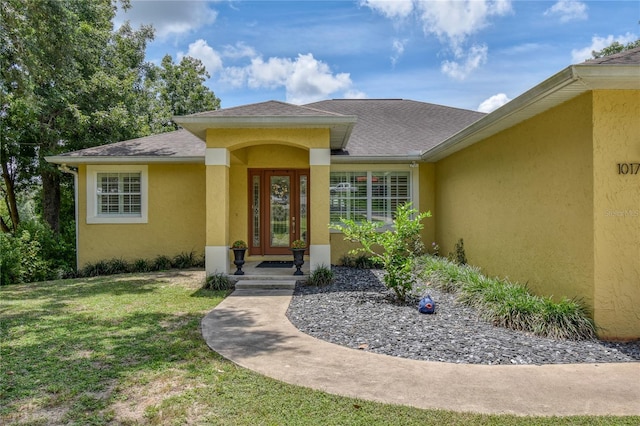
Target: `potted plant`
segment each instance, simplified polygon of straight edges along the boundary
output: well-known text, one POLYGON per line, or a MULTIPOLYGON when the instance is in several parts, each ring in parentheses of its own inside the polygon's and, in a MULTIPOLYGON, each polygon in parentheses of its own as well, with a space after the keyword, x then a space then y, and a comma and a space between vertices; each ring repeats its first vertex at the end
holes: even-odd
POLYGON ((242 271, 242 267, 246 261, 244 259, 247 248, 247 244, 242 240, 237 240, 232 244, 231 248, 234 254, 234 264, 236 265, 237 269, 233 275, 244 275, 244 271, 242 271))
POLYGON ((303 274, 301 268, 304 263, 304 253, 306 249, 306 242, 299 239, 292 242, 290 249, 293 253, 294 263, 296 270, 293 274, 298 276, 303 274))

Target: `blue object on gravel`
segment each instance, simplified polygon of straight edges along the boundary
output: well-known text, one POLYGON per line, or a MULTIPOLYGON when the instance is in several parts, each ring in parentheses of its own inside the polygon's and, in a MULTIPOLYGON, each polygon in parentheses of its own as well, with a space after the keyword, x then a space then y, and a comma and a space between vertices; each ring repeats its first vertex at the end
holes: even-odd
POLYGON ((421 299, 419 303, 419 312, 427 314, 433 314, 435 311, 435 303, 431 297, 430 295, 427 295, 421 299))

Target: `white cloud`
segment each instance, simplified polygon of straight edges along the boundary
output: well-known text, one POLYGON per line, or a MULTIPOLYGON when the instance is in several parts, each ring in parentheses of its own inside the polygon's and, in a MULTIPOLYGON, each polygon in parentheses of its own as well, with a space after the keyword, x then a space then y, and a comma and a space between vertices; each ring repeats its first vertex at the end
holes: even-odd
POLYGON ((406 40, 404 40, 394 39, 393 42, 392 46, 393 54, 391 57, 392 64, 395 66, 395 65, 399 59, 403 54, 404 53, 406 40))
POLYGON ((352 83, 348 73, 333 74, 327 64, 316 60, 311 53, 306 55, 299 55, 294 62, 294 69, 292 74, 288 77, 286 85, 287 101, 296 104, 302 104, 325 99, 331 94, 340 91, 348 90, 352 83))
MULTIPOLYGON (((505 15, 512 12, 511 0, 444 0, 434 1, 412 0, 393 1, 387 0, 363 0, 360 4, 370 8, 385 17, 397 21, 402 20, 413 15, 421 25, 425 35, 434 35, 454 54, 455 60, 445 60, 441 67, 442 72, 456 79, 464 79, 474 70, 486 62, 488 47, 474 45, 467 49, 466 43, 469 37, 488 26, 491 18, 505 15)), ((401 46, 397 41, 393 44, 394 53, 391 58, 393 65, 397 61, 404 48, 404 42, 401 46)))
POLYGON ((420 17, 425 34, 434 34, 444 41, 448 41, 455 50, 471 35, 488 26, 488 17, 505 15, 511 12, 511 2, 507 0, 444 0, 442 1, 429 1, 417 2, 420 17))
POLYGON ((366 99, 367 97, 366 93, 363 92, 358 90, 349 90, 344 93, 344 98, 347 99, 366 99))
POLYGON ((498 94, 494 95, 482 102, 479 106, 477 110, 480 112, 489 113, 497 109, 512 100, 506 96, 503 92, 498 94))
POLYGON ((560 22, 565 23, 574 20, 584 20, 588 19, 587 6, 586 4, 576 0, 558 0, 555 4, 544 12, 544 16, 559 16, 560 22))
POLYGON ((256 57, 257 54, 254 48, 245 44, 244 42, 238 42, 234 45, 228 45, 224 47, 223 54, 225 57, 233 59, 249 58, 256 57))
POLYGON ((261 57, 253 58, 247 70, 248 86, 252 88, 257 88, 264 87, 272 89, 286 84, 288 77, 293 73, 293 60, 286 58, 271 57, 266 63, 261 57))
POLYGON ((369 7, 389 19, 406 18, 413 12, 414 4, 414 0, 397 0, 393 1, 387 0, 363 0, 359 3, 363 6, 369 7))
POLYGON ((260 56, 253 57, 249 65, 242 67, 226 67, 222 73, 220 80, 234 87, 240 87, 247 86, 254 89, 265 88, 270 89, 285 88, 286 94, 286 101, 295 104, 303 104, 329 98, 332 94, 340 92, 345 96, 352 98, 363 98, 366 94, 351 89, 352 82, 348 73, 333 73, 327 64, 314 58, 312 54, 300 54, 295 58, 286 58, 272 57, 265 60, 260 56))
POLYGON ((460 61, 444 61, 441 66, 441 71, 450 77, 459 80, 464 80, 468 75, 487 61, 488 51, 488 47, 485 45, 475 45, 470 48, 468 52, 464 53, 461 51, 456 52, 456 58, 460 61))
POLYGON ((220 54, 210 47, 206 41, 202 39, 199 39, 189 45, 188 51, 185 55, 183 52, 178 52, 177 56, 179 61, 184 56, 190 56, 201 60, 210 75, 213 75, 221 70, 223 66, 222 60, 220 54))
POLYGON ((599 51, 615 42, 625 45, 638 39, 638 36, 632 33, 626 33, 626 34, 617 36, 609 35, 606 37, 593 36, 592 38, 591 45, 580 49, 573 49, 571 53, 572 55, 572 63, 579 63, 591 58, 592 58, 592 51, 599 51))
POLYGON ((217 19, 217 12, 209 7, 209 3, 202 1, 131 1, 131 8, 126 12, 119 8, 115 21, 116 27, 122 24, 124 21, 129 20, 134 27, 144 24, 152 24, 155 30, 156 38, 163 39, 171 35, 180 35, 188 33, 203 26, 212 24, 217 19))

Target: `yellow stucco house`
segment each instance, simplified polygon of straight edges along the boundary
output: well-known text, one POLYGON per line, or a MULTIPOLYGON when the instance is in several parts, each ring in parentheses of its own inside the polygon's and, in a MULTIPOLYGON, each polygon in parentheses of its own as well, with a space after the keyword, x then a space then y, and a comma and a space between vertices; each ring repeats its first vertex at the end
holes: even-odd
POLYGON ((183 130, 91 148, 47 158, 76 174, 78 243, 78 265, 116 257, 132 259, 194 251, 205 254, 207 273, 232 272, 228 246, 238 238, 249 242, 248 260, 290 256, 288 248, 293 239, 304 239, 309 246, 307 258, 311 268, 336 262, 350 247, 327 226, 343 217, 390 222, 396 205, 409 200, 422 211, 431 210, 433 218, 427 219, 423 237, 426 243, 437 241, 445 254, 463 237, 468 260, 488 274, 504 276, 526 284, 537 294, 584 299, 606 339, 640 339, 640 49, 570 66, 490 114, 406 100, 328 100, 300 106, 272 101, 174 118, 183 130))

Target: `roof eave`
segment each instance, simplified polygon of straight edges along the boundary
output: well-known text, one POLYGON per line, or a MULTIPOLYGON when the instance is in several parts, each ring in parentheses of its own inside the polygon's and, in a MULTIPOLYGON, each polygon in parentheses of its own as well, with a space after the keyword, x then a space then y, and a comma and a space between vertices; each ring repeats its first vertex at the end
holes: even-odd
POLYGON ((204 163, 205 159, 204 156, 165 157, 157 156, 49 156, 44 158, 48 163, 57 164, 75 165, 86 164, 139 164, 162 163, 179 163, 183 164, 204 163))
POLYGON ((334 164, 360 163, 365 164, 388 164, 399 163, 408 164, 422 162, 421 156, 419 154, 415 155, 395 155, 373 156, 362 156, 340 155, 331 155, 331 163, 334 164))
POLYGON ((422 160, 432 162, 437 161, 549 109, 567 101, 585 92, 600 89, 640 89, 640 65, 621 65, 581 64, 568 67, 506 104, 450 137, 422 155, 422 160))
POLYGON ((174 121, 200 139, 206 142, 206 129, 236 128, 240 129, 263 128, 329 128, 331 133, 331 149, 344 149, 347 143, 358 117, 345 115, 332 117, 320 116, 230 116, 220 117, 198 116, 173 116, 174 121))

